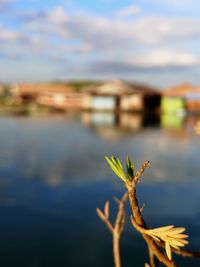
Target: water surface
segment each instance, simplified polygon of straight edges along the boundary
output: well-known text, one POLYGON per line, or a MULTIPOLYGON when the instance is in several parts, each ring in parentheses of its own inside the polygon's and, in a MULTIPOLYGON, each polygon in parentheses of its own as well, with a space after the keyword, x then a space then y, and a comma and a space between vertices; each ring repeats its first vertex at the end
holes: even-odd
MULTIPOLYGON (((180 118, 176 119, 164 117, 150 120, 136 115, 128 115, 116 118, 109 114, 105 116, 101 114, 77 114, 75 115, 56 115, 40 117, 14 117, 8 116, 0 118, 0 238, 0 262, 3 267, 43 266, 76 267, 82 266, 93 267, 108 267, 113 266, 111 237, 105 226, 97 217, 95 211, 96 207, 102 207, 107 199, 111 201, 111 213, 113 218, 116 210, 115 203, 111 200, 114 195, 120 197, 124 191, 123 185, 112 173, 106 164, 104 156, 113 154, 123 158, 128 154, 134 159, 138 167, 146 160, 151 160, 152 166, 145 173, 138 188, 138 195, 141 204, 146 203, 144 214, 145 220, 150 227, 157 227, 169 224, 186 227, 190 238, 188 249, 200 250, 200 196, 199 192, 200 184, 200 139, 193 130, 193 125, 197 118, 180 118)), ((143 240, 131 227, 128 216, 127 223, 121 242, 124 266, 144 266, 144 261, 148 259, 147 249, 143 240)), ((200 260, 183 260, 176 258, 181 266, 200 266, 200 260)))

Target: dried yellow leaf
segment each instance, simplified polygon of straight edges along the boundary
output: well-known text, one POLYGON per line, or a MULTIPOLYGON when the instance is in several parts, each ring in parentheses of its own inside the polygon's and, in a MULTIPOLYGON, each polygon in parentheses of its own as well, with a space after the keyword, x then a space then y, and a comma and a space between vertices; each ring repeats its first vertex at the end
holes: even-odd
POLYGON ((167 256, 169 259, 170 260, 172 260, 172 256, 170 244, 167 242, 165 242, 165 248, 167 256))

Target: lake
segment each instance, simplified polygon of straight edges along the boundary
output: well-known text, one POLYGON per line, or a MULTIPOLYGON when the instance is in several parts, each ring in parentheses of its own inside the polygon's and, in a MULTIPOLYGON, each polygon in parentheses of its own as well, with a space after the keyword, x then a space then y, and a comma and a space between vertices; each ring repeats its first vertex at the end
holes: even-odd
MULTIPOLYGON (((123 159, 128 153, 138 168, 146 160, 150 160, 152 166, 146 170, 138 187, 138 196, 140 204, 146 204, 143 215, 149 227, 158 227, 171 224, 186 227, 190 238, 187 248, 193 250, 200 250, 200 138, 194 131, 193 127, 198 117, 178 117, 166 115, 159 118, 143 117, 137 114, 123 114, 119 115, 95 113, 84 113, 82 114, 56 114, 30 117, 5 115, 0 117, 0 266, 5 267, 51 267, 55 266, 64 267, 108 267, 113 266, 112 251, 112 238, 106 227, 98 218, 96 214, 96 207, 103 208, 105 201, 109 199, 111 207, 111 218, 115 216, 116 206, 113 200, 113 196, 121 197, 124 191, 124 187, 121 182, 112 172, 104 159, 105 155, 115 155, 123 159)), ((144 262, 149 260, 146 245, 142 238, 131 226, 128 214, 126 227, 121 239, 123 266, 144 266, 144 262)), ((200 260, 184 259, 175 256, 174 259, 182 266, 200 266, 200 260)))

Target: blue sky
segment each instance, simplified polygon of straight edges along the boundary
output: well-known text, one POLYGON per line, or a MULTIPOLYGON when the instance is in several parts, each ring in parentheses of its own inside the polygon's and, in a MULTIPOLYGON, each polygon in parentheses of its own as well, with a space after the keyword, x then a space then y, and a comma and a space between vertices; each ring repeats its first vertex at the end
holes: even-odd
POLYGON ((200 2, 196 0, 187 1, 183 0, 140 0, 132 1, 126 0, 122 1, 116 0, 64 0, 0 0, 0 82, 65 80, 74 79, 110 79, 117 78, 131 81, 146 82, 156 86, 165 87, 182 82, 189 82, 200 85, 200 2))

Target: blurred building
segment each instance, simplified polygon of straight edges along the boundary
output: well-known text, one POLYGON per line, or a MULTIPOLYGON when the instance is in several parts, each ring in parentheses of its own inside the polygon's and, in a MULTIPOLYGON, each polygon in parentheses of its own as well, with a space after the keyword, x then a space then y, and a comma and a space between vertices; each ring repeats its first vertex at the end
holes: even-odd
POLYGON ((12 86, 10 91, 14 101, 17 103, 30 102, 34 102, 40 105, 45 106, 52 108, 66 110, 64 109, 71 108, 81 108, 82 106, 82 96, 79 94, 75 93, 72 87, 68 85, 63 84, 45 83, 19 83, 12 86))
POLYGON ((0 95, 4 93, 4 85, 0 83, 0 95))
POLYGON ((73 87, 64 84, 32 83, 20 83, 12 85, 10 92, 15 103, 22 103, 33 102, 40 105, 64 110, 73 109, 87 110, 104 111, 136 111, 141 112, 145 111, 152 112, 160 108, 160 102, 161 94, 156 90, 146 85, 136 84, 131 84, 118 80, 114 80, 103 84, 91 86, 86 89, 81 93, 75 93, 73 87))
POLYGON ((70 86, 61 84, 47 83, 17 83, 12 85, 10 91, 13 97, 21 99, 23 101, 29 101, 37 99, 38 97, 44 93, 49 92, 60 94, 64 94, 70 92, 72 92, 72 88, 70 86))
POLYGON ((162 111, 167 112, 175 113, 180 111, 184 111, 185 110, 191 112, 200 112, 200 87, 185 83, 186 84, 181 84, 174 87, 169 88, 164 91, 162 99, 161 104, 162 111))
POLYGON ((148 86, 144 85, 135 84, 131 84, 118 80, 114 80, 99 86, 95 86, 88 89, 85 93, 84 101, 83 103, 84 109, 90 110, 111 111, 139 111, 139 112, 148 110, 149 111, 154 111, 160 108, 160 101, 161 95, 158 91, 148 86))
POLYGON ((43 93, 37 98, 37 103, 40 105, 45 106, 56 109, 64 110, 73 109, 82 109, 83 99, 83 95, 79 93, 69 92, 65 93, 47 91, 43 93))

